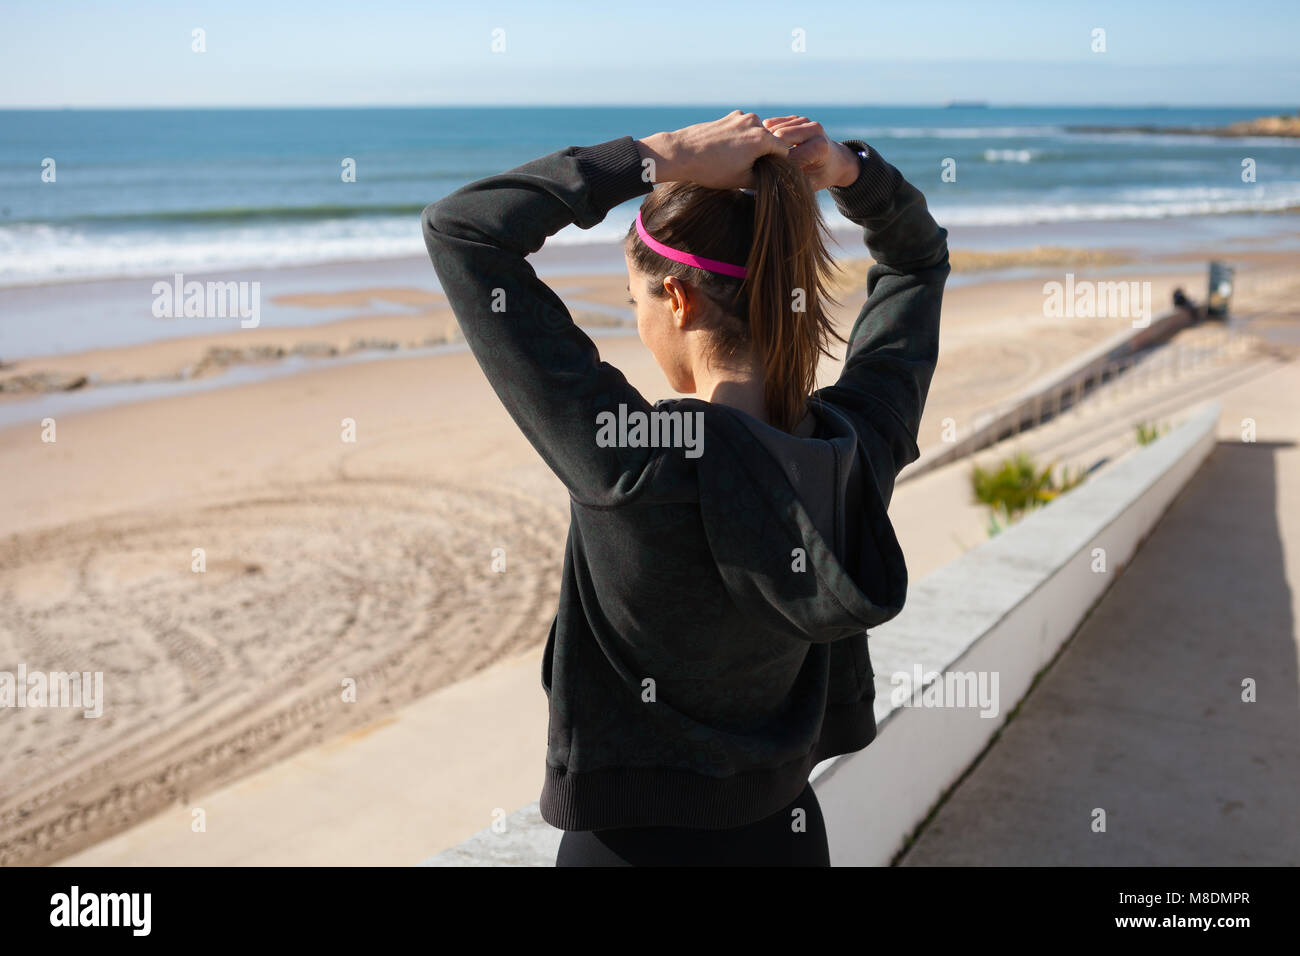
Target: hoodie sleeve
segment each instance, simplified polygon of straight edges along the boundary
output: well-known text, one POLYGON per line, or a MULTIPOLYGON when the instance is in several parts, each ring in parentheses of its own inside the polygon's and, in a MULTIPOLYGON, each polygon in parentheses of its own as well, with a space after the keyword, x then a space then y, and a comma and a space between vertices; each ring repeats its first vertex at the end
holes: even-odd
POLYGON ((651 191, 653 185, 642 177, 642 159, 632 136, 590 146, 565 148, 497 175, 468 184, 426 207, 422 216, 424 238, 436 272, 470 348, 504 406, 537 451, 574 496, 582 500, 608 500, 634 483, 649 458, 650 448, 601 447, 597 442, 598 415, 608 411, 618 420, 620 408, 648 413, 653 409, 616 368, 602 361, 592 340, 578 328, 557 294, 539 279, 525 257, 539 250, 546 239, 572 223, 585 230, 600 223, 615 205, 651 191))
POLYGON ((867 298, 851 331, 843 372, 835 384, 819 390, 819 396, 862 417, 881 436, 890 452, 892 473, 880 476, 890 490, 899 471, 919 457, 918 438, 921 416, 938 357, 939 325, 942 294, 949 271, 947 232, 931 217, 923 194, 862 140, 846 140, 843 145, 868 154, 853 185, 829 190, 841 214, 863 228, 864 241, 875 262, 867 272, 867 298))

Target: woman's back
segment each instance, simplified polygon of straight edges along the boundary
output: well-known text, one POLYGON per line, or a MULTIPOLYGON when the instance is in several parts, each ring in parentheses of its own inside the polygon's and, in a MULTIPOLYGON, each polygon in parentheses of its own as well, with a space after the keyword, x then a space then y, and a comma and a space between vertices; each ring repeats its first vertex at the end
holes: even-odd
POLYGON ((718 402, 683 399, 652 406, 609 365, 523 258, 566 224, 594 225, 616 204, 647 191, 636 143, 629 137, 592 147, 572 147, 462 189, 425 210, 425 233, 431 256, 473 351, 521 429, 570 491, 573 510, 557 615, 548 638, 542 673, 551 708, 541 813, 553 825, 570 831, 645 826, 728 828, 763 819, 798 795, 817 761, 866 746, 875 735, 873 684, 865 630, 898 614, 906 594, 906 568, 885 511, 898 470, 917 456, 916 429, 937 355, 939 299, 948 272, 946 234, 931 218, 919 193, 873 154, 852 186, 831 192, 843 213, 861 224, 876 262, 839 382, 814 394, 815 437, 801 439, 718 402), (655 412, 681 412, 699 425, 694 440, 655 444, 642 425, 655 412))

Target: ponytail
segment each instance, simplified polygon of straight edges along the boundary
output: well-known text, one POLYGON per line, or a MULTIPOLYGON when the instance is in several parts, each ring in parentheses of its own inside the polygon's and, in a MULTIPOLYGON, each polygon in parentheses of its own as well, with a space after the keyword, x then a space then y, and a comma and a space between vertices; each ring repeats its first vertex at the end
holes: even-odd
POLYGON ((755 162, 753 241, 747 261, 748 308, 746 317, 750 336, 764 375, 764 402, 770 421, 777 427, 791 432, 806 414, 806 401, 815 387, 818 361, 822 355, 831 356, 831 340, 842 341, 826 313, 825 303, 835 301, 829 293, 827 280, 835 267, 826 246, 826 228, 805 173, 783 157, 765 155, 755 162))

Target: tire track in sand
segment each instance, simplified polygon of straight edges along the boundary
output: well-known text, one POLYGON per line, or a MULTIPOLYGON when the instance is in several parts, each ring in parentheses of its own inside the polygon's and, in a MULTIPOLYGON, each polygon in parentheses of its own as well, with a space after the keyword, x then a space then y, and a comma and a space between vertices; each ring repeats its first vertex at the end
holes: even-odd
POLYGON ((79 709, 0 709, 0 865, 49 863, 109 837, 179 801, 185 803, 310 745, 370 724, 408 702, 543 640, 554 612, 567 515, 524 494, 403 479, 367 478, 268 489, 264 494, 201 509, 121 516, 0 539, 0 670, 104 671, 104 716, 87 720, 79 709), (506 547, 506 573, 493 573, 491 550, 506 547), (206 550, 206 572, 191 571, 192 548, 206 550), (356 680, 356 703, 341 700, 343 678, 356 680))

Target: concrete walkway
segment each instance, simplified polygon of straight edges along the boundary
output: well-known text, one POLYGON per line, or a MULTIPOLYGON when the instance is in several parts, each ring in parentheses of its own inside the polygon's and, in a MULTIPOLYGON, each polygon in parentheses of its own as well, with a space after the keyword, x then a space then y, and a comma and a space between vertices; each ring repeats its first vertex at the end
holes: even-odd
POLYGON ((1223 392, 1218 446, 993 744, 952 791, 899 860, 902 865, 1295 865, 1300 862, 1300 669, 1300 361, 1293 360, 1223 392), (1242 420, 1255 420, 1256 442, 1242 442, 1242 420), (1244 680, 1255 683, 1257 701, 1242 702, 1244 680), (1096 807, 1105 810, 1105 833, 1092 830, 1096 807))

